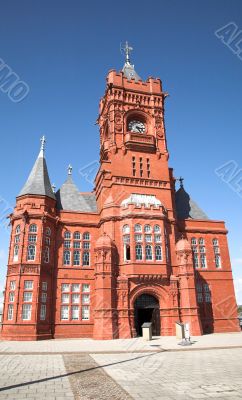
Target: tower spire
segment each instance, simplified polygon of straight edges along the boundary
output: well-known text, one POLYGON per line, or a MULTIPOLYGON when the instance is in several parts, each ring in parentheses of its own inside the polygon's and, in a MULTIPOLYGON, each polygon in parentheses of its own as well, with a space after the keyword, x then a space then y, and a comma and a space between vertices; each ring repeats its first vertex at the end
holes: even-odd
POLYGON ((141 80, 141 79, 134 69, 134 65, 131 64, 130 55, 133 50, 133 47, 130 46, 127 40, 125 43, 126 44, 120 46, 121 52, 125 54, 125 62, 124 66, 122 70, 124 74, 125 77, 130 80, 130 79, 134 79, 136 81, 141 80))

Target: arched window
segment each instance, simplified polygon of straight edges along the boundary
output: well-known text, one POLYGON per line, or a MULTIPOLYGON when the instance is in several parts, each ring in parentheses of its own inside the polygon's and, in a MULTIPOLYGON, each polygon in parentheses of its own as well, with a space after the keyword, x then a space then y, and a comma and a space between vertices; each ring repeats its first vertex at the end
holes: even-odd
POLYGON ((50 255, 49 247, 47 245, 44 250, 44 261, 45 263, 49 263, 50 255))
POLYGON ((156 261, 158 261, 162 260, 162 249, 160 245, 156 245, 155 248, 155 257, 156 261))
POLYGON ((139 224, 135 224, 134 229, 135 232, 138 233, 142 232, 142 226, 139 224))
POLYGON ((123 230, 123 234, 129 234, 130 233, 130 229, 129 225, 124 225, 123 228, 122 232, 123 230))
POLYGON ((19 246, 19 245, 16 244, 14 247, 14 252, 13 261, 18 261, 19 246))
POLYGON ((136 252, 136 260, 142 260, 142 245, 138 244, 138 246, 137 244, 135 248, 136 252))
POLYGON ((90 233, 89 232, 85 232, 84 234, 83 232, 83 240, 90 240, 90 233))
POLYGON ((63 258, 64 265, 70 265, 71 263, 71 252, 69 250, 65 250, 64 253, 64 260, 63 258))
POLYGON ((192 238, 191 241, 192 246, 193 245, 197 245, 197 239, 196 238, 192 238))
POLYGON ((74 240, 80 240, 81 236, 79 231, 75 231, 77 232, 74 232, 74 240))
POLYGON ((29 227, 29 232, 33 233, 37 233, 37 225, 35 224, 31 224, 29 227))
POLYGON ((159 225, 155 225, 154 228, 154 233, 160 233, 161 231, 161 229, 159 225))
POLYGON ((27 257, 27 261, 33 261, 35 260, 36 250, 36 246, 34 245, 30 245, 28 246, 27 257))
POLYGON ((51 230, 48 226, 45 231, 46 235, 50 236, 51 234, 51 230))
POLYGON ((83 266, 89 266, 90 264, 90 255, 88 251, 84 251, 83 254, 83 266))
POLYGON ((65 231, 64 236, 65 239, 71 239, 71 232, 69 231, 65 231))
POLYGON ((144 228, 144 232, 147 233, 151 233, 152 230, 150 225, 145 225, 144 228))
POLYGON ((198 243, 199 241, 199 245, 204 245, 204 239, 203 238, 199 238, 198 243))
POLYGON ((145 250, 146 260, 151 260, 153 259, 152 252, 152 246, 150 245, 146 245, 145 250))
POLYGON ((15 230, 15 234, 20 234, 21 231, 20 226, 21 225, 17 225, 16 229, 15 230))
POLYGON ((79 266, 80 264, 80 252, 79 250, 75 250, 74 253, 73 263, 75 266, 79 266))

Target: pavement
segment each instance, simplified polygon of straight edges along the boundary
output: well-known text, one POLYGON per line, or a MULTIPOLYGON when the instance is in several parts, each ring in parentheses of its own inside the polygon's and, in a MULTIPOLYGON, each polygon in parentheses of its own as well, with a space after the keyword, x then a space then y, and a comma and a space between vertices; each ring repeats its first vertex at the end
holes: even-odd
POLYGON ((142 338, 110 341, 96 341, 88 339, 53 340, 34 342, 14 342, 0 341, 0 363, 1 367, 0 382, 0 399, 60 400, 64 399, 85 400, 128 400, 132 399, 163 400, 208 399, 233 400, 242 399, 242 333, 215 334, 192 338, 193 345, 185 348, 178 345, 178 340, 174 337, 158 337, 149 342, 144 342, 142 338))

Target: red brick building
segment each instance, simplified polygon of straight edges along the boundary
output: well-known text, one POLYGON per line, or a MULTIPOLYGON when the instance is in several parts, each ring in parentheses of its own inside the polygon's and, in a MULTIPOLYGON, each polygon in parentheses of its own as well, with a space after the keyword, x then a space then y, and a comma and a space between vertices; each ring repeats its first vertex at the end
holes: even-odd
POLYGON ((144 82, 136 73, 129 59, 129 50, 126 46, 126 61, 122 72, 112 70, 108 73, 105 93, 100 102, 98 121, 100 129, 100 166, 95 181, 95 187, 92 193, 80 193, 72 178, 72 170, 69 166, 67 180, 56 194, 50 184, 44 152, 44 140, 42 140, 41 151, 27 181, 17 198, 14 212, 10 217, 12 226, 3 315, 2 338, 21 340, 73 337, 92 337, 96 339, 129 338, 140 334, 143 321, 152 321, 154 335, 175 335, 175 321, 189 322, 192 336, 204 333, 239 331, 236 305, 225 225, 223 221, 210 220, 185 191, 181 179, 179 190, 175 189, 175 180, 172 169, 168 165, 168 153, 164 120, 164 105, 167 94, 163 91, 160 79, 150 78, 144 82))

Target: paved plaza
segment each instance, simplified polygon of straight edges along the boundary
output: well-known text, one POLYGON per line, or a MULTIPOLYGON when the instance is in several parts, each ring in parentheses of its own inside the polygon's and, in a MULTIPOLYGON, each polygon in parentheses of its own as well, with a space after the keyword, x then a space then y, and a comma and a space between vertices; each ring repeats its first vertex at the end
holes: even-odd
POLYGON ((37 342, 0 342, 0 361, 1 365, 0 384, 0 399, 51 399, 60 400, 64 399, 99 400, 124 400, 135 399, 159 400, 174 399, 178 400, 193 399, 242 399, 242 333, 235 334, 219 334, 193 338, 194 344, 185 350, 177 344, 176 338, 156 338, 150 342, 144 342, 142 338, 127 340, 104 341, 80 340, 57 340, 37 342))

